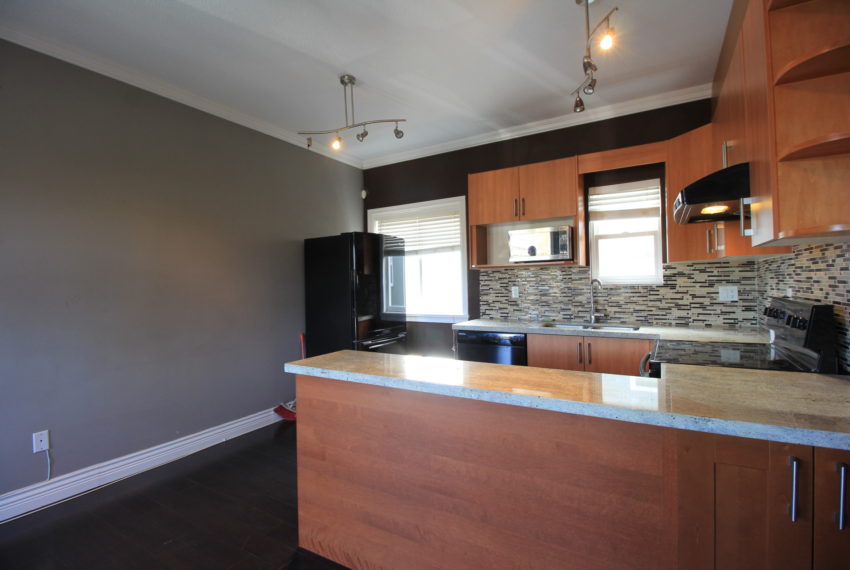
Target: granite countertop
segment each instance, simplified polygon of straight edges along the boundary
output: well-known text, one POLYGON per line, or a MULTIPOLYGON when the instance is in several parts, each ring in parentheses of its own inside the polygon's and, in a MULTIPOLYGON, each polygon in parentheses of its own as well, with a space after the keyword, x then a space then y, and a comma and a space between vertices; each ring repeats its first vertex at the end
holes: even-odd
POLYGON ((637 324, 639 330, 619 329, 567 329, 548 326, 539 321, 516 321, 481 319, 477 319, 453 324, 453 330, 494 331, 512 333, 572 335, 585 336, 598 336, 622 338, 676 340, 683 341, 759 343, 770 343, 769 333, 766 329, 754 328, 720 328, 672 326, 646 326, 637 324))
POLYGON ((285 372, 360 383, 638 423, 791 443, 850 450, 850 376, 768 371, 703 366, 663 365, 661 379, 461 361, 450 359, 348 351, 342 351, 285 364, 285 372))

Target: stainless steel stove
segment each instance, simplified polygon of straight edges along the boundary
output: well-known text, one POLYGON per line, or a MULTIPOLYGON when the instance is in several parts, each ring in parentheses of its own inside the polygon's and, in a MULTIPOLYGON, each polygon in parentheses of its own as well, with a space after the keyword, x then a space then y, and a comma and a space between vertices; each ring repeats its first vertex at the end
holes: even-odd
POLYGON ((838 372, 836 332, 832 306, 782 298, 771 298, 769 305, 763 310, 771 337, 771 343, 738 343, 659 340, 652 351, 645 356, 641 363, 641 375, 659 377, 662 363, 715 366, 770 370, 833 373, 838 372))

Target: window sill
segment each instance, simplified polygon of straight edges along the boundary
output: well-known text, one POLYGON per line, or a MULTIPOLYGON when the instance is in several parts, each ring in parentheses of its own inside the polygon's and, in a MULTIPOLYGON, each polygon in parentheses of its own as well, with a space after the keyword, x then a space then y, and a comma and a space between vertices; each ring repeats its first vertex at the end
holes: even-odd
POLYGON ((439 323, 455 323, 468 320, 468 315, 415 315, 409 314, 405 317, 407 322, 416 322, 439 323))

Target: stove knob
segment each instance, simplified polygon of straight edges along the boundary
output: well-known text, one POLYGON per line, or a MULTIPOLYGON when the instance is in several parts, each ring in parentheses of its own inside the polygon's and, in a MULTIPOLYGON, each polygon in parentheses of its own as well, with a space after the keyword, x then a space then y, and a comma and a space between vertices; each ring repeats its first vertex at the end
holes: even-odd
POLYGON ((769 307, 765 307, 763 313, 766 316, 770 316, 771 312, 771 310, 769 307))
POLYGON ((787 315, 785 318, 785 324, 788 326, 790 326, 794 318, 792 315, 787 315))
POLYGON ((793 328, 799 328, 799 324, 801 319, 797 317, 792 317, 794 318, 791 318, 790 326, 793 328))
POLYGON ((807 330, 808 320, 804 318, 800 318, 795 327, 801 330, 807 330))

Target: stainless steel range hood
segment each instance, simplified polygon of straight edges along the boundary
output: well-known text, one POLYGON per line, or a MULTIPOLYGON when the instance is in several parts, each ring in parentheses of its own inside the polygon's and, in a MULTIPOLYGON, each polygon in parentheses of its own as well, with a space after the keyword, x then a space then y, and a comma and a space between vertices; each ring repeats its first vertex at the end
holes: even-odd
MULTIPOLYGON (((749 163, 742 163, 718 171, 706 176, 684 188, 674 200, 673 215, 675 222, 681 224, 739 219, 743 205, 742 199, 750 197, 749 163)), ((749 216, 749 212, 745 210, 743 216, 749 216)))

